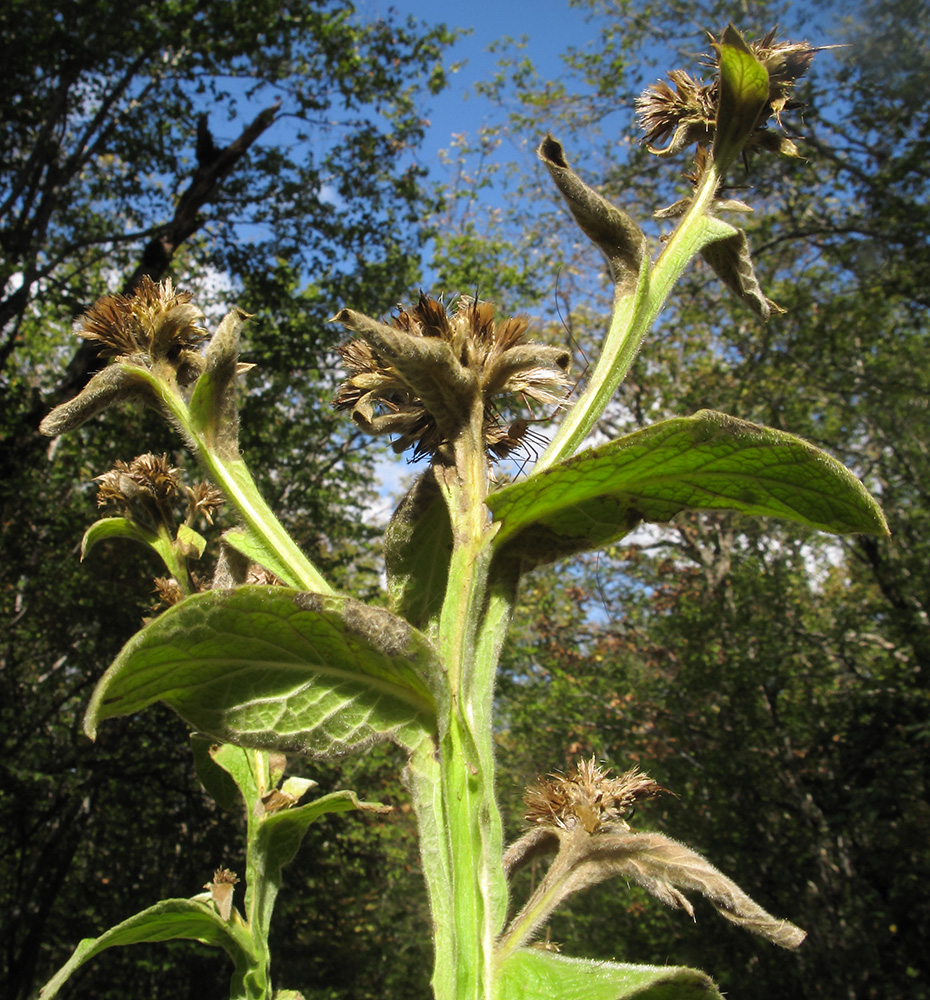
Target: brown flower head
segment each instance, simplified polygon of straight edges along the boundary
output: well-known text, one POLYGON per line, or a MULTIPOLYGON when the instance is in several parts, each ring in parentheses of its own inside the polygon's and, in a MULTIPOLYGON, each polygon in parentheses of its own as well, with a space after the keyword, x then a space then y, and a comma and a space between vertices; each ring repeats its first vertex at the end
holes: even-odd
MULTIPOLYGON (((103 345, 102 354, 107 357, 114 357, 151 367, 160 360, 191 364, 190 352, 208 336, 200 324, 204 314, 191 303, 191 293, 175 290, 170 279, 157 284, 145 275, 132 295, 126 296, 118 294, 101 297, 75 325, 75 333, 87 340, 98 341, 103 345)), ((193 362, 198 371, 202 364, 193 362)))
POLYGON ((55 407, 40 423, 40 432, 52 438, 74 429, 115 403, 127 400, 142 400, 159 411, 163 406, 144 368, 166 385, 185 387, 192 385, 204 370, 205 360, 198 347, 207 334, 199 324, 204 315, 190 302, 190 293, 176 291, 170 280, 157 284, 145 275, 133 294, 128 296, 116 294, 102 297, 75 324, 73 332, 87 340, 100 343, 102 356, 113 358, 114 362, 95 374, 76 397, 55 407))
POLYGON ((207 481, 200 481, 187 490, 188 496, 189 520, 193 520, 194 516, 198 514, 202 515, 208 524, 213 524, 213 516, 225 502, 222 492, 212 484, 207 481))
POLYGON ((221 868, 215 871, 212 881, 205 884, 204 888, 210 891, 213 901, 223 921, 229 921, 232 916, 232 910, 234 887, 239 881, 238 876, 229 869, 221 868))
POLYGON ((416 307, 398 310, 390 326, 345 309, 334 318, 360 336, 339 349, 349 376, 334 398, 336 408, 351 410, 354 421, 368 433, 394 436, 393 448, 398 453, 412 447, 414 460, 426 455, 448 460, 453 442, 476 405, 482 407, 484 441, 489 454, 501 458, 515 450, 529 437, 528 421, 514 421, 504 426, 499 407, 533 400, 546 406, 561 405, 569 387, 570 353, 564 349, 527 342, 528 320, 523 316, 496 322, 493 305, 475 300, 461 300, 450 314, 441 302, 421 294, 416 307))
POLYGON ((99 506, 114 505, 122 508, 129 514, 140 502, 153 501, 157 506, 175 496, 181 488, 180 470, 170 466, 166 455, 157 456, 147 453, 134 459, 129 463, 117 460, 112 469, 95 479, 99 484, 97 502, 99 506))
POLYGON ((199 513, 212 525, 212 516, 224 501, 222 494, 210 483, 202 481, 189 488, 182 480, 180 470, 170 465, 166 455, 157 456, 149 453, 137 457, 130 462, 116 461, 112 469, 96 478, 98 489, 97 504, 101 507, 108 506, 117 508, 122 514, 142 527, 152 529, 160 525, 170 527, 173 533, 178 519, 172 508, 175 501, 187 501, 186 523, 191 524, 199 513))
POLYGON ((635 105, 641 128, 645 131, 648 150, 658 156, 670 156, 695 143, 708 144, 713 140, 713 125, 716 115, 715 84, 703 85, 683 70, 672 70, 667 74, 674 88, 664 81, 659 81, 652 85, 637 98, 635 105), (670 137, 669 144, 662 149, 658 145, 670 137))
POLYGON ((553 775, 527 791, 528 819, 534 826, 506 850, 502 863, 508 878, 530 861, 551 855, 551 863, 531 896, 498 941, 498 955, 501 959, 526 944, 539 932, 559 906, 572 895, 615 876, 639 885, 668 906, 684 909, 693 918, 694 908, 685 893, 692 890, 703 894, 726 919, 786 948, 797 948, 805 938, 804 932, 789 922, 773 917, 697 852, 663 834, 631 832, 625 816, 637 800, 666 790, 635 768, 614 779, 592 759, 579 763, 565 775, 553 775))
POLYGON ((637 800, 654 796, 665 789, 635 767, 616 778, 609 776, 609 771, 599 767, 593 757, 589 760, 579 761, 566 775, 554 774, 527 789, 524 799, 528 811, 525 818, 531 823, 558 827, 569 830, 581 825, 590 834, 605 830, 630 829, 626 819, 637 800))
POLYGON ((158 603, 152 608, 157 611, 160 604, 169 607, 179 603, 185 596, 180 586, 174 578, 156 577, 153 581, 155 592, 158 597, 158 603))
MULTIPOLYGON (((720 122, 722 88, 719 78, 708 84, 698 81, 682 70, 673 70, 667 75, 672 85, 662 80, 650 86, 636 101, 636 109, 650 152, 665 157, 674 155, 694 143, 709 149, 714 144, 720 122), (658 144, 668 141, 663 148, 658 144)), ((787 137, 775 133, 764 127, 771 117, 781 124, 780 115, 786 109, 800 107, 799 103, 790 101, 790 93, 796 81, 807 72, 817 50, 805 42, 776 42, 774 29, 758 40, 748 43, 748 50, 768 74, 768 97, 762 99, 758 114, 748 127, 750 133, 743 146, 744 153, 762 149, 793 156, 799 155, 796 145, 787 137)), ((747 47, 731 26, 719 40, 711 36, 711 42, 718 55, 716 62, 719 69, 723 44, 729 39, 747 47)))

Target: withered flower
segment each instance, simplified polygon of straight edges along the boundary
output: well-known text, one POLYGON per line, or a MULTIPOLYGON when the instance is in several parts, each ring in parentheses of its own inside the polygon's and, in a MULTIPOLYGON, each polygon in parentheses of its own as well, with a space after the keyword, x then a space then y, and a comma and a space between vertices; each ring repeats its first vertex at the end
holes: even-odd
POLYGON ((231 920, 234 886, 240 881, 237 875, 229 869, 221 868, 215 871, 212 881, 205 884, 204 888, 209 890, 213 901, 221 917, 225 921, 231 920))
POLYGON ((630 830, 626 818, 637 800, 657 795, 664 790, 658 783, 634 767, 619 777, 610 777, 608 771, 601 768, 593 758, 581 761, 565 775, 554 774, 527 789, 524 799, 528 811, 526 817, 528 822, 570 829, 580 823, 590 835, 608 826, 630 830))
POLYGON ((191 294, 174 289, 170 279, 157 284, 145 275, 132 295, 126 296, 118 294, 102 297, 75 323, 74 332, 84 339, 102 344, 102 355, 113 359, 113 363, 95 374, 76 397, 56 407, 41 421, 40 432, 51 437, 73 430, 114 403, 129 399, 142 400, 157 408, 161 407, 158 395, 141 369, 145 369, 165 384, 187 387, 193 384, 204 369, 205 361, 198 348, 207 335, 200 325, 203 315, 191 302, 191 294))
POLYGON ((670 70, 668 77, 675 89, 663 80, 652 85, 637 98, 635 105, 640 125, 646 134, 647 147, 652 154, 665 157, 674 155, 694 143, 707 144, 712 143, 714 122, 716 117, 715 84, 703 85, 683 70, 670 70), (670 141, 663 149, 658 145, 670 137, 670 141))
POLYGON ((197 483, 187 490, 188 496, 188 519, 193 520, 194 516, 198 514, 202 515, 208 524, 213 524, 213 516, 225 502, 225 498, 220 490, 212 484, 205 480, 197 483))
POLYGON ((183 599, 185 595, 177 581, 172 578, 156 577, 153 582, 160 603, 168 607, 172 606, 178 603, 183 599))
POLYGON ((178 499, 187 501, 187 523, 191 524, 199 513, 211 524, 213 515, 224 502, 221 492, 209 482, 202 481, 189 488, 181 479, 181 470, 170 465, 167 455, 157 456, 148 452, 127 463, 117 459, 112 469, 95 478, 98 485, 97 505, 101 507, 107 506, 116 507, 125 517, 150 530, 162 525, 174 531, 177 519, 171 505, 178 499))
POLYGON ((99 484, 97 500, 98 506, 112 505, 121 509, 126 516, 150 526, 154 522, 164 521, 167 510, 166 502, 176 496, 181 488, 180 470, 170 465, 166 455, 157 456, 147 453, 134 459, 129 463, 117 460, 112 469, 95 478, 99 484))
POLYGON ((554 855, 546 874, 521 911, 515 916, 497 946, 501 958, 527 943, 544 925, 557 907, 572 894, 616 876, 638 884, 667 905, 682 908, 693 917, 693 908, 682 890, 700 891, 725 918, 785 948, 798 948, 806 934, 788 921, 773 918, 734 883, 694 850, 660 833, 632 833, 627 819, 634 802, 666 790, 635 768, 614 779, 592 759, 578 764, 564 776, 555 775, 529 789, 525 799, 532 828, 505 852, 504 867, 508 877, 533 858, 554 855))
POLYGON ((350 410, 353 420, 369 434, 394 436, 393 449, 399 453, 412 447, 414 460, 427 455, 449 462, 457 438, 479 408, 485 449, 499 459, 516 450, 530 434, 528 421, 515 420, 505 426, 498 407, 504 403, 536 401, 546 406, 560 406, 569 387, 570 354, 566 349, 527 342, 528 320, 523 316, 496 322, 493 305, 475 300, 460 300, 455 310, 449 314, 442 303, 421 293, 416 307, 399 310, 389 326, 344 308, 335 318, 360 337, 339 348, 349 376, 333 398, 335 407, 350 410))
POLYGON ((186 350, 195 347, 206 339, 207 333, 199 324, 203 317, 202 311, 191 303, 192 294, 174 289, 170 278, 157 284, 145 274, 134 292, 128 296, 117 294, 101 297, 74 325, 75 334, 87 340, 98 341, 103 345, 102 354, 106 357, 117 357, 151 366, 160 359, 171 357, 176 359, 186 350))
MULTIPOLYGON (((720 128, 727 124, 720 121, 723 89, 719 78, 708 84, 696 80, 682 70, 671 70, 668 75, 669 83, 660 81, 650 86, 636 101, 636 109, 650 152, 663 157, 672 156, 694 143, 707 148, 712 146, 720 128), (658 144, 669 140, 663 148, 658 144)), ((745 154, 756 148, 792 156, 800 155, 792 140, 765 127, 771 117, 780 125, 783 110, 800 107, 799 103, 790 101, 790 94, 796 81, 807 72, 817 50, 806 42, 776 42, 774 30, 747 45, 731 26, 718 41, 711 35, 711 42, 718 55, 716 62, 719 69, 722 46, 727 41, 744 46, 768 73, 768 95, 762 97, 742 148, 745 154)))

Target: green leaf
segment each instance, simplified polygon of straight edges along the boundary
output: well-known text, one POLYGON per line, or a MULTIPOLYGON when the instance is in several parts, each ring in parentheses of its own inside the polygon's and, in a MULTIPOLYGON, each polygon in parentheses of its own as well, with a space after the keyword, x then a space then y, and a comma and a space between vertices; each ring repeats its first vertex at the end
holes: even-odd
POLYGON ((138 711, 157 701, 165 701, 195 729, 225 743, 318 756, 340 754, 384 738, 412 748, 436 728, 436 703, 430 691, 430 676, 437 677, 441 669, 434 650, 425 637, 393 614, 349 599, 295 591, 288 588, 252 586, 197 594, 171 608, 131 639, 97 685, 85 719, 85 730, 92 739, 101 720, 138 711))
POLYGON ((261 826, 261 833, 267 865, 272 877, 279 880, 279 873, 294 857, 309 825, 326 813, 338 813, 354 810, 383 813, 391 811, 389 806, 360 801, 354 791, 339 790, 304 805, 278 811, 266 816, 261 826))
POLYGON ((244 931, 240 932, 234 924, 223 921, 211 905, 198 899, 168 899, 163 900, 120 923, 96 938, 88 938, 81 941, 68 961, 43 988, 39 995, 40 1000, 51 1000, 71 975, 85 963, 109 948, 140 943, 184 939, 194 940, 226 950, 236 966, 235 980, 241 981, 253 961, 246 944, 248 938, 244 931))
POLYGON ((660 522, 688 509, 729 509, 747 514, 779 517, 831 532, 887 534, 887 526, 878 505, 852 473, 830 456, 795 436, 704 409, 691 417, 671 419, 578 455, 488 496, 487 504, 501 527, 494 544, 534 565, 617 541, 643 520, 660 522))
POLYGON ((228 771, 217 763, 211 750, 218 745, 215 741, 199 733, 192 733, 190 739, 197 775, 206 791, 223 810, 232 812, 243 808, 243 799, 235 781, 228 771))
POLYGON ((748 239, 744 230, 735 229, 726 238, 709 242, 701 251, 701 255, 727 287, 742 301, 764 320, 768 320, 773 312, 780 313, 785 311, 765 296, 757 279, 749 250, 748 239))
POLYGON ((419 477, 398 506, 385 533, 384 544, 389 593, 393 609, 418 628, 428 628, 430 623, 436 623, 445 597, 453 542, 452 532, 447 506, 431 470, 419 477))
POLYGON ((226 531, 223 535, 223 540, 238 552, 272 572, 287 585, 294 588, 299 588, 299 582, 290 568, 271 548, 267 546, 259 536, 244 526, 226 531))
POLYGON ((540 949, 527 948, 516 951, 502 965, 496 985, 495 1000, 625 1000, 630 997, 639 1000, 723 1000, 711 980, 703 972, 681 967, 632 965, 570 958, 540 949))
POLYGON ((181 553, 184 557, 200 559, 206 546, 206 539, 194 529, 187 525, 183 524, 178 526, 177 535, 177 539, 181 553))
POLYGON ((224 317, 208 345, 205 357, 205 369, 198 379, 190 403, 190 416, 193 429, 202 435, 208 446, 227 459, 238 458, 238 412, 236 402, 236 382, 240 335, 247 314, 236 308, 224 317))
POLYGON ((109 517, 98 520, 89 526, 85 532, 81 544, 81 559, 83 560, 92 547, 102 541, 118 537, 131 539, 153 549, 161 555, 160 547, 164 544, 157 534, 143 529, 127 517, 109 517))
POLYGON ((731 24, 725 31, 721 42, 718 46, 720 91, 713 153, 715 162, 722 174, 739 155, 745 143, 756 127, 769 100, 769 75, 764 65, 758 60, 737 30, 731 24))
POLYGON ((577 223, 587 237, 598 246, 608 259, 617 297, 633 294, 636 290, 647 252, 646 238, 641 229, 627 213, 612 205, 579 178, 570 167, 560 143, 548 134, 536 152, 566 201, 577 223))

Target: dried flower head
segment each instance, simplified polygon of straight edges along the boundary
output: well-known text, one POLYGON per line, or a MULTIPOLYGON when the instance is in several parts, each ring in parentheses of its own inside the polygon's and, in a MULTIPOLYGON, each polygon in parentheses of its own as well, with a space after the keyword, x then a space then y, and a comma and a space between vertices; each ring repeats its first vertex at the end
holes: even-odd
POLYGON ((590 834, 605 830, 630 829, 626 819, 637 800, 654 796, 665 789, 647 775, 634 768, 615 778, 609 776, 609 770, 602 769, 593 758, 579 762, 565 775, 554 774, 527 789, 524 799, 528 811, 525 819, 532 823, 572 829, 580 824, 590 834))
POLYGON ((118 357, 151 366, 154 361, 163 358, 177 357, 184 351, 198 346, 208 335, 200 325, 203 315, 199 308, 191 304, 191 293, 175 290, 170 279, 157 284, 145 274, 133 294, 126 296, 118 294, 101 297, 75 325, 74 332, 87 340, 100 342, 103 346, 102 354, 107 357, 118 357))
POLYGON ((150 498, 160 503, 177 495, 181 487, 180 470, 170 465, 166 455, 157 456, 147 453, 134 459, 129 463, 117 460, 112 469, 95 479, 99 484, 97 502, 99 506, 116 505, 129 512, 141 499, 150 498))
POLYGON ((713 140, 713 125, 716 117, 715 84, 703 85, 683 70, 672 70, 667 74, 674 88, 664 81, 659 81, 652 85, 637 98, 635 105, 640 125, 646 134, 646 140, 649 151, 658 156, 670 156, 695 143, 708 144, 713 140), (658 145, 670 137, 670 141, 663 149, 658 145))
MULTIPOLYGON (((673 70, 667 75, 672 85, 662 80, 650 86, 636 101, 636 109, 650 152, 663 157, 674 155, 694 143, 706 148, 712 145, 722 124, 720 119, 722 92, 720 77, 707 85, 696 80, 682 70, 673 70), (667 146, 658 146, 667 140, 667 146)), ((766 128, 766 124, 772 116, 780 126, 783 110, 799 107, 799 103, 790 101, 790 94, 796 81, 807 72, 817 50, 805 42, 776 42, 774 29, 747 46, 731 26, 719 41, 711 35, 711 42, 718 55, 716 62, 719 69, 723 45, 728 39, 741 45, 763 66, 768 76, 768 94, 748 128, 749 134, 742 148, 746 154, 754 149, 763 149, 791 156, 799 156, 797 148, 791 140, 766 128)))
POLYGON ((394 436, 393 449, 399 453, 412 447, 414 460, 427 455, 444 460, 450 458, 452 444, 476 406, 481 406, 483 436, 488 454, 501 458, 518 448, 529 436, 528 421, 514 421, 505 427, 500 414, 501 400, 560 406, 569 387, 570 353, 565 349, 527 342, 528 320, 523 316, 496 322, 493 305, 475 300, 461 300, 450 314, 441 302, 422 294, 416 306, 398 311, 389 326, 345 309, 334 318, 360 336, 339 349, 349 376, 333 398, 336 408, 350 410, 356 423, 370 434, 394 436))
POLYGON ((229 869, 221 868, 215 871, 212 881, 205 884, 204 888, 210 891, 213 901, 222 919, 227 922, 232 917, 232 908, 234 887, 239 881, 238 876, 229 869))
MULTIPOLYGON (((157 577, 153 581, 158 600, 158 604, 168 607, 172 606, 178 603, 183 599, 185 595, 177 581, 173 578, 157 577)), ((157 604, 153 610, 157 610, 157 604)))
POLYGON ((193 520, 194 516, 198 514, 204 517, 208 524, 213 524, 213 516, 225 502, 225 498, 220 490, 212 484, 205 480, 197 483, 187 490, 188 496, 189 520, 193 520))
POLYGON ((502 957, 529 943, 563 901, 576 893, 616 876, 639 885, 668 906, 682 908, 693 918, 694 911, 685 891, 696 891, 704 895, 724 918, 786 948, 797 948, 806 934, 788 921, 774 918, 697 852, 663 834, 632 832, 624 816, 637 800, 666 790, 635 768, 614 779, 592 759, 578 764, 564 776, 554 775, 528 790, 525 800, 529 810, 527 818, 534 826, 506 850, 503 861, 508 878, 532 859, 554 856, 543 878, 498 942, 498 955, 502 957))
POLYGON ((161 398, 151 384, 150 373, 169 386, 190 387, 204 370, 205 360, 198 347, 208 334, 200 325, 203 315, 191 302, 189 293, 175 290, 170 280, 157 284, 145 275, 133 294, 128 296, 116 294, 102 297, 75 323, 74 332, 86 340, 100 342, 102 356, 113 358, 114 362, 94 375, 77 396, 55 407, 40 423, 40 433, 53 437, 74 429, 115 403, 126 400, 141 400, 159 410, 163 409, 161 398))

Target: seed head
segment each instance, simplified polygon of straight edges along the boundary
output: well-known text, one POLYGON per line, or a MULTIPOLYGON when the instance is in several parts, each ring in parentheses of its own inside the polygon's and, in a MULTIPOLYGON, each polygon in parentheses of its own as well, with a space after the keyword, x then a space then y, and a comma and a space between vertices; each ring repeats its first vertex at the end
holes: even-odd
POLYGON ((157 456, 147 453, 134 459, 129 463, 117 460, 112 469, 95 479, 99 484, 97 501, 98 506, 115 505, 128 509, 145 495, 159 502, 169 499, 177 494, 181 486, 179 469, 170 466, 166 455, 157 456))
POLYGON ((156 284, 147 274, 142 279, 133 294, 128 296, 117 294, 102 297, 75 324, 75 333, 87 340, 101 342, 103 356, 132 359, 138 363, 147 360, 149 368, 158 359, 176 357, 183 351, 195 347, 207 337, 206 331, 199 325, 204 315, 191 301, 191 293, 175 290, 170 279, 156 284))
POLYGON ((505 402, 532 400, 547 406, 561 405, 569 387, 570 354, 568 350, 527 342, 529 320, 521 316, 496 322, 493 305, 475 300, 461 300, 451 314, 439 301, 422 294, 416 306, 398 311, 389 326, 345 309, 334 318, 360 336, 339 349, 349 376, 333 398, 336 408, 350 410, 356 423, 370 434, 394 436, 393 449, 399 453, 412 447, 414 460, 424 456, 448 459, 453 441, 476 404, 482 406, 484 439, 488 454, 501 459, 520 446, 529 433, 528 422, 514 422, 505 427, 498 408, 505 402))
POLYGON ((601 768, 593 757, 579 762, 565 775, 554 774, 527 789, 524 800, 528 810, 526 818, 531 823, 569 830, 582 825, 589 835, 602 830, 630 829, 626 818, 637 800, 654 796, 665 789, 635 767, 615 779, 609 776, 609 771, 601 768))
MULTIPOLYGON (((722 89, 719 77, 710 83, 699 82, 682 70, 671 70, 668 75, 669 82, 660 81, 650 86, 636 101, 636 109, 650 152, 663 157, 672 156, 694 143, 707 149, 713 145, 719 128, 725 125, 720 119, 722 89)), ((763 149, 791 156, 799 156, 797 148, 790 139, 765 127, 770 118, 781 124, 780 115, 786 109, 800 107, 799 103, 790 101, 790 93, 797 80, 807 72, 817 51, 807 42, 776 42, 774 29, 760 39, 748 43, 748 50, 768 74, 768 94, 754 120, 748 124, 749 134, 743 146, 746 153, 754 149, 763 149)), ((728 38, 743 46, 747 46, 731 26, 719 41, 711 35, 711 43, 719 55, 728 38)))

